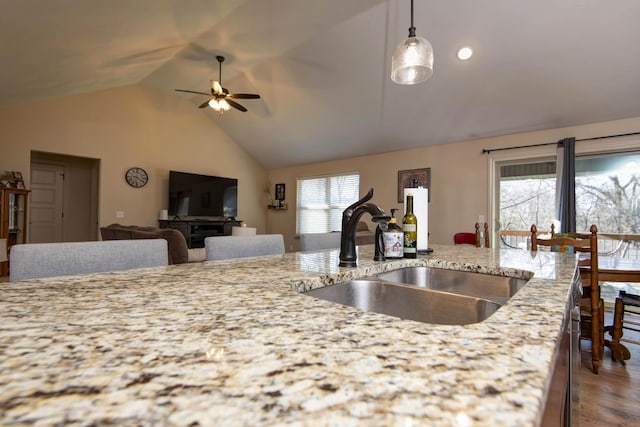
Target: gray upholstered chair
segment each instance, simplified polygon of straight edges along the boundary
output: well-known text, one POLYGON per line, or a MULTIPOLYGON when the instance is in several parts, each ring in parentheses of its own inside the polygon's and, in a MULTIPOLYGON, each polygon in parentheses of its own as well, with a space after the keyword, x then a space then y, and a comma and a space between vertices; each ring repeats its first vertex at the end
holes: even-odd
POLYGON ((341 240, 341 232, 331 232, 327 233, 318 233, 300 234, 300 243, 301 251, 309 251, 316 250, 340 248, 341 240))
POLYGON ((244 236, 225 236, 209 237, 205 238, 206 260, 219 260, 248 257, 267 255, 282 254, 285 252, 283 235, 278 234, 264 234, 266 235, 244 236))
POLYGON ((140 240, 122 240, 79 242, 18 244, 11 247, 10 258, 10 280, 14 281, 59 276, 115 271, 146 267, 163 266, 168 265, 168 252, 167 241, 163 239, 144 239, 140 240))

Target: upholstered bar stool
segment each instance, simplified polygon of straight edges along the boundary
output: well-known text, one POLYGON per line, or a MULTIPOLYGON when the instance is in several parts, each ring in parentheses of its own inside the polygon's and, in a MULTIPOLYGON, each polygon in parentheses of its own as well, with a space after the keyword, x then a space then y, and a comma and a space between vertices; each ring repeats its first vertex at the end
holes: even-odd
POLYGON ((53 243, 36 243, 20 244, 12 246, 10 254, 10 281, 15 281, 51 277, 117 271, 139 268, 162 266, 168 265, 168 245, 166 239, 145 239, 141 240, 121 240, 53 243))
POLYGON ((300 243, 301 251, 309 251, 316 250, 340 248, 341 240, 341 232, 331 232, 327 233, 316 233, 300 234, 300 243))
POLYGON ((205 238, 206 258, 207 261, 216 260, 222 260, 238 258, 281 254, 285 254, 284 241, 282 234, 265 234, 267 235, 244 236, 225 236, 209 237, 205 238))

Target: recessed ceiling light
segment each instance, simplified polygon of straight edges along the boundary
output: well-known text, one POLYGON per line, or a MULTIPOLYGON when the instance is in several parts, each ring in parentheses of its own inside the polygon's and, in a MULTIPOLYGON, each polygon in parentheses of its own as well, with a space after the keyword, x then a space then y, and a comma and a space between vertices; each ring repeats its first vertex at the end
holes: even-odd
POLYGON ((458 60, 459 59, 464 61, 471 58, 473 54, 473 49, 470 47, 467 46, 460 48, 457 53, 458 60))

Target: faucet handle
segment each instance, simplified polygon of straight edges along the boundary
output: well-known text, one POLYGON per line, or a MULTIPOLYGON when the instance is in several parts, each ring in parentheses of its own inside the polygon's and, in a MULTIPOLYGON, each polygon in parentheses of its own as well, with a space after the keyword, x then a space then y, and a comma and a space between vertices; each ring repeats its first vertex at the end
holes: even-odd
POLYGON ((374 192, 373 188, 370 188, 370 189, 366 195, 359 200, 355 202, 351 205, 346 208, 345 213, 348 211, 352 212, 356 207, 370 200, 373 196, 373 192, 374 192))

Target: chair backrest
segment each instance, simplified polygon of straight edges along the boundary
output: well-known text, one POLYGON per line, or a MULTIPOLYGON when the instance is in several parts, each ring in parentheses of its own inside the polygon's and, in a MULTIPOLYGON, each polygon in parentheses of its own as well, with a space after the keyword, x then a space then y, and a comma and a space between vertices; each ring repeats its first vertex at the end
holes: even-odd
POLYGON ((205 238, 206 260, 219 260, 248 257, 279 254, 284 254, 284 240, 282 234, 265 234, 267 235, 244 236, 225 236, 209 237, 205 238))
POLYGON ((20 244, 12 246, 10 254, 10 281, 16 281, 30 279, 60 276, 124 270, 136 268, 163 266, 168 265, 168 252, 167 241, 163 239, 146 239, 142 240, 117 240, 82 242, 48 243, 20 244))
POLYGON ((490 238, 489 234, 488 223, 484 222, 485 223, 475 223, 475 243, 477 247, 483 246, 489 249, 490 245, 490 238))
POLYGON ((551 238, 545 239, 538 237, 538 231, 534 223, 531 227, 531 251, 537 251, 539 245, 550 247, 553 250, 555 246, 556 248, 572 247, 575 252, 586 253, 590 256, 579 261, 579 265, 591 268, 590 281, 589 285, 596 286, 592 289, 598 288, 598 282, 597 278, 598 266, 597 231, 597 227, 594 223, 590 228, 590 233, 568 233, 565 235, 554 234, 554 229, 552 225, 551 238))
POLYGON ((568 233, 564 235, 553 234, 553 227, 551 238, 545 239, 538 237, 538 230, 534 223, 531 227, 531 251, 537 251, 539 246, 548 246, 552 250, 558 250, 562 248, 572 247, 575 253, 587 253, 589 258, 583 258, 579 262, 583 275, 583 292, 588 299, 588 306, 591 313, 590 319, 591 327, 589 331, 584 331, 592 341, 592 356, 593 370, 597 374, 604 340, 604 336, 602 332, 601 319, 603 307, 601 301, 600 291, 598 279, 598 260, 597 237, 597 228, 595 224, 590 226, 590 233, 568 233), (588 280, 584 280, 585 275, 588 280))
POLYGON ((531 251, 537 251, 537 245, 546 246, 552 248, 555 246, 560 247, 565 247, 572 246, 575 252, 587 253, 594 256, 593 257, 597 263, 597 227, 595 224, 590 227, 590 233, 568 233, 564 235, 556 234, 555 235, 553 225, 550 238, 542 238, 538 237, 539 232, 535 224, 531 226, 531 251))
POLYGON ((248 227, 241 227, 233 226, 231 235, 234 236, 245 236, 256 235, 256 228, 248 227))
POLYGON ((327 233, 316 233, 300 234, 300 243, 301 251, 309 251, 316 250, 340 248, 341 240, 341 232, 331 232, 327 233))
POLYGON ((467 232, 459 232, 461 233, 456 233, 454 236, 454 244, 468 244, 476 246, 476 235, 475 233, 467 232))

